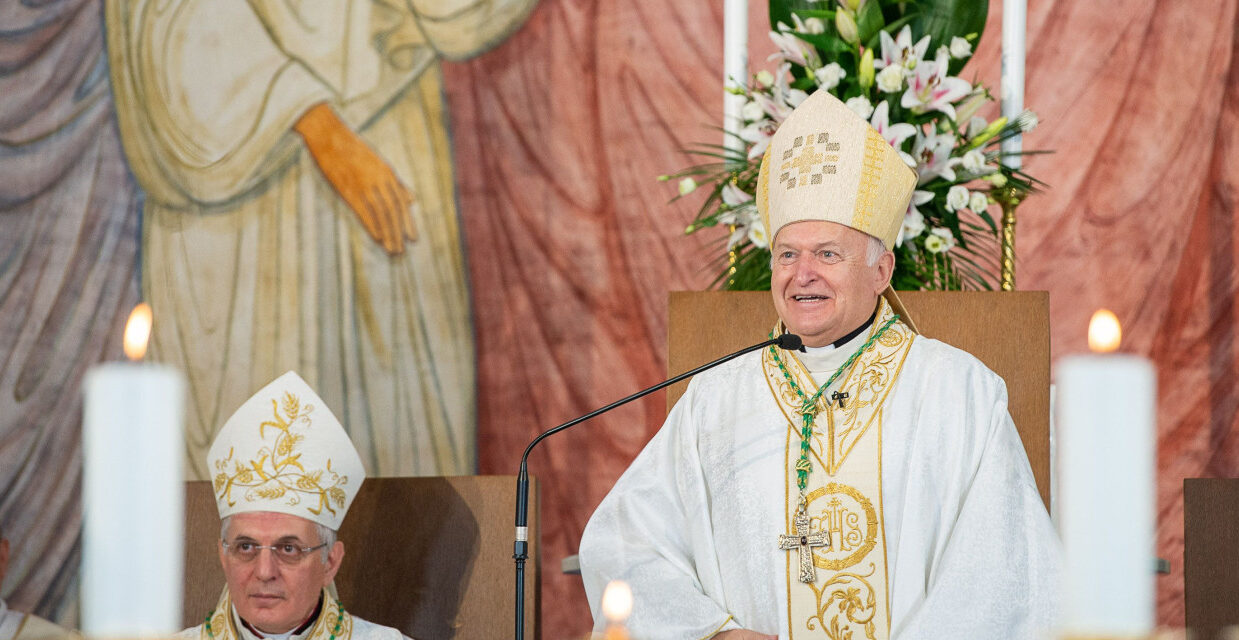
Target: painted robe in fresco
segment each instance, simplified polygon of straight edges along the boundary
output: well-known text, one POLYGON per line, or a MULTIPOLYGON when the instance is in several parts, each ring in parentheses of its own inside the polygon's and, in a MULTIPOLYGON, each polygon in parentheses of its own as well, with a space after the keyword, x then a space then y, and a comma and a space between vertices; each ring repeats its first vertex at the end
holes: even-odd
POLYGON ((468 474, 475 469, 475 371, 471 321, 437 58, 475 55, 519 27, 535 0, 440 2, 229 0, 117 0, 105 5, 112 76, 123 140, 133 171, 146 192, 142 262, 143 292, 156 314, 151 356, 187 371, 191 398, 186 432, 190 476, 204 477, 203 456, 221 422, 255 390, 290 368, 301 372, 343 422, 372 475, 468 474), (418 236, 401 257, 388 257, 332 189, 292 129, 300 116, 318 103, 326 103, 388 163, 414 196, 413 216, 418 236))

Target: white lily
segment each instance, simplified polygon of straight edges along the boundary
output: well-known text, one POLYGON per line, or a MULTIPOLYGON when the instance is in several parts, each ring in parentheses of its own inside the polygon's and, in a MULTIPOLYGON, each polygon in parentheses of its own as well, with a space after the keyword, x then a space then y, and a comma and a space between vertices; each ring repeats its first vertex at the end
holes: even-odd
POLYGON ((752 123, 738 131, 737 135, 751 145, 747 156, 749 160, 760 158, 764 154, 777 127, 776 123, 769 119, 763 119, 752 123))
POLYGON ((928 191, 914 190, 909 206, 902 223, 900 235, 896 240, 896 246, 901 246, 903 242, 908 241, 920 235, 924 232, 926 226, 924 216, 918 209, 919 205, 925 204, 933 199, 933 193, 928 191))
POLYGON ((913 147, 912 156, 917 161, 918 185, 926 183, 940 176, 947 180, 952 182, 956 180, 956 174, 953 168, 961 163, 961 159, 951 157, 951 153, 955 146, 956 142, 954 135, 947 133, 926 136, 919 132, 913 147))
POLYGON ((940 111, 954 120, 956 114, 952 103, 967 95, 972 88, 969 82, 957 77, 947 76, 948 59, 940 54, 936 60, 922 62, 909 80, 909 85, 901 99, 901 106, 912 109, 916 114, 935 110, 940 111))
POLYGON ((873 60, 875 68, 880 69, 890 66, 898 66, 907 69, 914 69, 927 52, 930 41, 930 35, 925 35, 913 45, 910 26, 905 25, 893 40, 888 32, 884 30, 879 33, 881 49, 881 58, 873 60))

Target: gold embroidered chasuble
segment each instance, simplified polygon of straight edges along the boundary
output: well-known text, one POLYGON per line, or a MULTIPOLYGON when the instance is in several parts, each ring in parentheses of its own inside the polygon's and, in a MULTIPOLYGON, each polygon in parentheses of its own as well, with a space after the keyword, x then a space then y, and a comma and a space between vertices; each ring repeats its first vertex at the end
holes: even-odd
MULTIPOLYGON (((319 615, 309 631, 302 635, 296 636, 302 640, 350 640, 353 633, 353 617, 333 598, 328 590, 324 589, 322 607, 319 615)), ((233 609, 228 588, 225 587, 218 603, 214 610, 207 616, 206 623, 199 627, 199 640, 244 640, 245 636, 239 633, 232 614, 233 609)))
MULTIPOLYGON (((895 322, 859 356, 818 401, 810 445, 811 470, 805 495, 810 535, 823 533, 828 545, 811 548, 815 577, 809 584, 800 580, 799 550, 793 549, 786 553, 789 639, 838 638, 885 640, 890 634, 890 607, 882 501, 881 430, 883 404, 897 379, 916 334, 901 322, 895 322)), ((799 457, 803 402, 781 371, 771 350, 763 355, 763 370, 773 395, 789 423, 785 451, 785 525, 788 536, 803 536, 795 525, 800 499, 795 467, 799 457)), ((806 367, 790 352, 779 353, 787 372, 807 396, 819 388, 806 367)), ((884 299, 866 338, 871 338, 894 315, 884 299)))

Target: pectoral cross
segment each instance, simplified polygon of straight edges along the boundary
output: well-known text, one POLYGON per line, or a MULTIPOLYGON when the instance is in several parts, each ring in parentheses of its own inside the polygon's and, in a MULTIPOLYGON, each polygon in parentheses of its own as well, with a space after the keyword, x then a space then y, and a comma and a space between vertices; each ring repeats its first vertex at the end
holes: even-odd
POLYGON ((842 409, 845 407, 844 402, 849 396, 850 394, 846 392, 841 393, 836 391, 831 394, 831 402, 837 402, 840 408, 842 409))
POLYGON ((794 518, 795 535, 780 535, 778 543, 780 549, 787 550, 799 549, 799 581, 810 584, 815 582, 816 576, 813 561, 812 547, 830 547, 829 539, 825 532, 810 533, 809 519, 806 513, 800 512, 794 518))

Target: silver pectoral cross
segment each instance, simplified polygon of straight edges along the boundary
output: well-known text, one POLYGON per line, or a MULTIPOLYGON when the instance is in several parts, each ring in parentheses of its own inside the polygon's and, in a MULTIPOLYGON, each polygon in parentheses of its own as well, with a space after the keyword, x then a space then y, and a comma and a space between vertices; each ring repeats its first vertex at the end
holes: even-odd
POLYGON ((826 532, 810 533, 809 518, 804 512, 800 512, 794 518, 795 535, 780 535, 778 543, 780 549, 787 550, 799 549, 799 580, 804 583, 812 584, 816 580, 812 547, 830 547, 829 539, 826 532))

